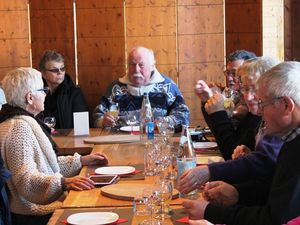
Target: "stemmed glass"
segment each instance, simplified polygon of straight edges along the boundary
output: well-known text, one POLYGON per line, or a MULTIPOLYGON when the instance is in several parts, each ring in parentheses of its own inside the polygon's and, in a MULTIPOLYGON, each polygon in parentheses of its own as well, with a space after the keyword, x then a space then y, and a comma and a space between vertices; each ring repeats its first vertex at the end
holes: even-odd
POLYGON ((135 111, 129 111, 127 114, 125 119, 126 119, 127 126, 128 124, 131 128, 131 134, 133 134, 134 133, 133 126, 138 124, 138 120, 137 115, 135 111))
POLYGON ((115 122, 118 120, 119 110, 118 104, 116 103, 112 103, 108 112, 106 113, 109 115, 113 117, 115 122))
POLYGON ((157 219, 164 220, 168 218, 170 218, 169 211, 170 210, 169 206, 172 199, 173 189, 173 184, 171 180, 167 179, 161 179, 157 181, 154 187, 154 188, 155 199, 156 205, 160 206, 160 209, 158 210, 158 214, 155 218, 157 219))
POLYGON ((56 121, 55 117, 46 117, 44 118, 44 122, 50 129, 51 127, 51 129, 55 127, 56 123, 56 121))

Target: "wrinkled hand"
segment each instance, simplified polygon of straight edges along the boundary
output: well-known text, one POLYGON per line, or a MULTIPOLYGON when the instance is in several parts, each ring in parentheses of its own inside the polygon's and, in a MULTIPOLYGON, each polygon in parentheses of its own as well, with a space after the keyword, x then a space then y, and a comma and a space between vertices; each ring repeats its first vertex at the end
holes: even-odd
POLYGON ((98 153, 93 153, 85 156, 81 156, 81 162, 83 166, 92 165, 107 165, 108 163, 108 159, 106 155, 102 153, 96 152, 98 153))
POLYGON ((202 80, 198 80, 195 86, 195 91, 196 95, 200 98, 202 102, 206 102, 213 94, 212 90, 210 88, 206 83, 206 82, 202 80))
POLYGON ((189 217, 190 220, 199 220, 204 218, 204 214, 206 207, 209 203, 205 200, 184 200, 182 204, 189 217))
POLYGON ((239 196, 238 192, 235 188, 235 187, 229 184, 222 181, 215 181, 213 182, 208 182, 205 186, 203 194, 203 196, 206 200, 218 205, 224 206, 228 206, 236 204, 238 201, 239 196))
POLYGON ((116 122, 115 118, 107 113, 105 113, 102 120, 102 126, 105 127, 112 127, 116 126, 116 122))
POLYGON ((197 188, 201 188, 202 185, 206 183, 209 179, 210 174, 207 166, 201 166, 194 168, 184 173, 180 178, 178 185, 178 190, 182 193, 188 193, 192 191, 197 188))
POLYGON ((93 189, 95 186, 93 181, 86 177, 78 176, 74 176, 76 177, 65 178, 65 185, 67 190, 78 190, 76 191, 88 190, 93 189))
POLYGON ((208 114, 212 114, 212 113, 225 110, 224 105, 224 98, 222 94, 217 92, 213 95, 213 96, 208 99, 205 105, 205 109, 208 114))
POLYGON ((242 157, 250 153, 251 151, 247 146, 243 145, 238 145, 234 150, 232 156, 232 158, 233 160, 238 158, 241 157, 242 157))

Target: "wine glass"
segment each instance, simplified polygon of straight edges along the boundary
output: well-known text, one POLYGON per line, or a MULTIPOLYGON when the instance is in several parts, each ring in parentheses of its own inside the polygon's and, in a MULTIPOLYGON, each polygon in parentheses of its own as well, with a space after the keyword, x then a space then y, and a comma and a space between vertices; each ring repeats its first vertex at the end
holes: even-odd
POLYGON ((109 115, 113 117, 115 122, 118 120, 119 110, 118 104, 116 103, 115 103, 111 104, 111 105, 108 112, 106 113, 109 115))
POLYGON ((170 208, 170 206, 169 206, 172 199, 173 189, 173 184, 171 180, 167 179, 161 179, 157 181, 154 187, 154 191, 156 198, 155 197, 156 203, 156 205, 159 205, 160 207, 159 211, 158 209, 158 214, 155 218, 157 219, 164 220, 168 218, 170 218, 169 212, 170 208))
POLYGON ((51 127, 51 129, 55 127, 56 123, 56 121, 55 117, 46 117, 44 118, 44 122, 50 129, 51 127))
POLYGON ((131 128, 131 134, 133 134, 134 130, 133 131, 133 126, 138 124, 138 121, 137 116, 135 111, 129 111, 127 114, 125 119, 126 119, 127 126, 128 124, 131 128))

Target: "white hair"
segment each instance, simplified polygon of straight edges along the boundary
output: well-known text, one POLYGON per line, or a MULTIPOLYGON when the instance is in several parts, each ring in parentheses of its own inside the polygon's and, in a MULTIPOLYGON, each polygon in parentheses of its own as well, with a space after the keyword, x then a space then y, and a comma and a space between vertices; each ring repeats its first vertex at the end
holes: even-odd
POLYGON ((288 96, 292 98, 299 107, 300 105, 300 62, 291 61, 289 62, 283 62, 269 70, 260 77, 257 82, 258 87, 266 87, 265 92, 267 97, 277 97, 288 96))
POLYGON ((268 70, 275 66, 275 65, 279 64, 279 60, 275 59, 276 58, 267 57, 261 56, 263 57, 256 57, 245 61, 242 66, 238 68, 237 73, 241 78, 241 81, 244 82, 246 78, 247 79, 250 79, 254 81, 254 82, 264 73, 268 70))
POLYGON ((21 67, 8 72, 2 81, 2 87, 5 93, 6 99, 8 104, 13 106, 17 106, 22 108, 25 109, 27 105, 26 97, 25 97, 28 92, 32 91, 32 92, 43 87, 43 82, 41 73, 37 70, 29 67, 21 67))
POLYGON ((128 60, 129 60, 131 55, 135 52, 139 52, 139 53, 141 52, 146 53, 147 57, 147 58, 149 61, 150 65, 154 66, 156 62, 153 50, 142 46, 137 46, 133 48, 132 48, 129 54, 128 60))

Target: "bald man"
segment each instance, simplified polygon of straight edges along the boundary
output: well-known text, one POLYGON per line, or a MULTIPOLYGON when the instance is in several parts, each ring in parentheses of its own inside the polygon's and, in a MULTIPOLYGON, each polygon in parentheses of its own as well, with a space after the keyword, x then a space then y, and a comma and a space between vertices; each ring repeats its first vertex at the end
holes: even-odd
POLYGON ((154 119, 164 118, 175 126, 185 125, 189 125, 189 120, 190 112, 178 87, 170 78, 160 73, 156 68, 153 50, 140 46, 133 48, 130 52, 128 58, 128 73, 124 76, 113 82, 108 88, 104 96, 101 96, 100 103, 94 111, 93 116, 96 127, 111 127, 117 124, 114 118, 107 113, 111 105, 117 103, 119 107, 119 116, 125 116, 131 111, 140 112, 144 93, 148 93, 152 108, 154 119))

